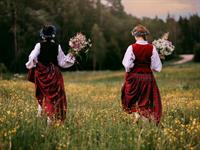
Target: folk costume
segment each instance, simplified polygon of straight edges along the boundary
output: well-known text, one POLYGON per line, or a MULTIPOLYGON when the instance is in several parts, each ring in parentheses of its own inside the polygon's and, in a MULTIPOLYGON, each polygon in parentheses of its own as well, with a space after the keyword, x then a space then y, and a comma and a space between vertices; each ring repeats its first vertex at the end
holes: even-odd
POLYGON ((129 113, 136 113, 148 119, 156 121, 156 123, 159 123, 161 117, 162 111, 161 99, 158 87, 152 71, 160 72, 162 68, 162 64, 159 57, 158 53, 155 47, 151 44, 144 40, 140 40, 135 43, 129 46, 124 56, 122 63, 124 66, 126 71, 124 84, 122 88, 122 105, 124 110, 129 113))
POLYGON ((48 27, 44 28, 47 30, 43 30, 41 34, 43 41, 39 43, 37 43, 31 53, 30 53, 28 62, 26 64, 27 69, 29 69, 32 73, 33 71, 33 79, 32 79, 35 84, 36 92, 36 97, 38 101, 39 107, 38 106, 38 111, 44 110, 45 111, 50 121, 53 118, 58 119, 64 122, 65 116, 66 118, 67 103, 65 91, 63 78, 60 70, 59 67, 66 68, 70 67, 74 64, 75 60, 75 59, 72 54, 65 55, 61 48, 61 46, 55 42, 53 38, 55 35, 54 29, 52 29, 52 26, 48 27))

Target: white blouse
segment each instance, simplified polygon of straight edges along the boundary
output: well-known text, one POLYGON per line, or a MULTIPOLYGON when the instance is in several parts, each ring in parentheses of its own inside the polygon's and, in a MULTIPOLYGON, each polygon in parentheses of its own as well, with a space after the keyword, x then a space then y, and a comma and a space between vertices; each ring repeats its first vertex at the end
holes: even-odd
MULTIPOLYGON (((132 67, 133 69, 134 65, 135 56, 133 52, 132 45, 130 45, 127 49, 127 50, 124 56, 122 63, 125 68, 126 72, 129 72, 131 69, 132 67)), ((153 50, 151 58, 151 68, 153 71, 160 72, 162 68, 162 64, 158 53, 155 47, 153 45, 153 50)), ((145 45, 149 43, 146 41, 139 41, 135 42, 138 44, 145 45)))
MULTIPOLYGON (((71 54, 70 53, 66 55, 64 53, 62 50, 60 45, 59 44, 58 51, 57 61, 58 59, 58 65, 63 68, 68 68, 72 66, 75 62, 75 57, 71 54)), ((28 62, 26 64, 26 68, 29 69, 36 67, 36 65, 38 62, 38 58, 37 58, 40 53, 40 43, 37 43, 31 53, 30 53, 28 62)))

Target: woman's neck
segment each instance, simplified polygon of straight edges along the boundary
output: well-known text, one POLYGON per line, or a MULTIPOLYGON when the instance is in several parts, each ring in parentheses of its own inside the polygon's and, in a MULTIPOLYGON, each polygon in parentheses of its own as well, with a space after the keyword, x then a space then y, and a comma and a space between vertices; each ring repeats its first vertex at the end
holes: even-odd
POLYGON ((44 39, 43 42, 51 42, 55 43, 56 42, 52 39, 44 39))
POLYGON ((135 37, 135 40, 138 41, 145 41, 144 38, 140 37, 135 37))

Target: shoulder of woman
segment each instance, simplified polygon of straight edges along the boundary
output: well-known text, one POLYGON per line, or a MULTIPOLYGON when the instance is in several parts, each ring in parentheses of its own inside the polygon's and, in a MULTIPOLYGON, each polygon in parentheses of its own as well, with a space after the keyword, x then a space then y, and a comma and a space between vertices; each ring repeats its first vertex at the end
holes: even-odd
POLYGON ((152 44, 151 43, 153 50, 156 50, 156 47, 152 44))
POLYGON ((57 42, 58 48, 62 48, 60 44, 58 43, 57 42))
POLYGON ((155 47, 152 43, 148 43, 149 47, 151 47, 154 51, 155 47))
POLYGON ((40 48, 40 44, 41 46, 40 42, 39 42, 35 44, 35 48, 40 48))
POLYGON ((131 45, 128 46, 127 51, 132 51, 133 47, 132 43, 131 45))

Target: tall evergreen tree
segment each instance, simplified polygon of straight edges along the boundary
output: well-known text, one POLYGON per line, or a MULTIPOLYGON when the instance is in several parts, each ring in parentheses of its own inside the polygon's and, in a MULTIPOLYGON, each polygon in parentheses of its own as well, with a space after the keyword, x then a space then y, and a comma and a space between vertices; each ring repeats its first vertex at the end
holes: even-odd
POLYGON ((121 65, 121 59, 123 56, 128 45, 134 42, 130 34, 131 29, 136 25, 140 23, 146 25, 149 29, 151 33, 149 40, 151 41, 160 37, 164 32, 170 32, 170 39, 176 47, 175 53, 179 54, 184 53, 193 53, 193 47, 195 44, 200 42, 200 30, 199 26, 200 22, 200 17, 197 15, 193 15, 187 19, 182 17, 177 21, 169 15, 165 22, 157 17, 153 19, 147 17, 142 19, 126 14, 122 4, 122 0, 53 0, 49 1, 45 0, 0 0, 0 48, 0 63, 3 63, 11 71, 25 71, 25 67, 24 65, 27 60, 29 54, 35 43, 39 41, 39 31, 44 24, 54 24, 57 28, 57 39, 61 44, 62 47, 65 52, 68 48, 68 40, 78 32, 82 32, 93 39, 93 48, 90 56, 87 62, 82 62, 83 69, 120 69, 121 65), (111 66, 106 60, 115 60, 111 66))
POLYGON ((95 23, 92 29, 92 43, 93 41, 92 52, 93 68, 93 70, 99 70, 103 69, 104 62, 106 54, 106 49, 105 44, 106 44, 103 33, 101 31, 98 25, 96 24, 95 23))

